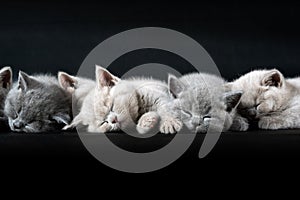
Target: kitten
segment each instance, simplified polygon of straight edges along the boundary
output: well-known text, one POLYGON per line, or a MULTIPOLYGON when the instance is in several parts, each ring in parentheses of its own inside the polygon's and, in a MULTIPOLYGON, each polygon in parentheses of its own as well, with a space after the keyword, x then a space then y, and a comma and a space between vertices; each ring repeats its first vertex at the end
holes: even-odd
POLYGON ((89 132, 107 132, 123 130, 135 131, 131 128, 134 128, 139 134, 145 134, 157 127, 158 127, 161 133, 173 133, 178 132, 183 125, 179 119, 173 117, 168 106, 171 99, 168 93, 168 88, 166 83, 156 80, 144 78, 134 78, 126 80, 121 80, 102 67, 96 66, 96 87, 87 97, 84 101, 81 112, 73 121, 72 126, 80 124, 87 125, 89 132))
POLYGON ((9 125, 12 131, 21 132, 40 132, 56 130, 61 130, 62 126, 70 123, 72 117, 71 110, 71 96, 60 87, 56 78, 48 75, 42 75, 30 76, 25 73, 20 71, 19 73, 18 80, 9 92, 6 99, 4 111, 7 117, 8 117, 9 125))
POLYGON ((203 73, 191 73, 178 78, 172 75, 169 75, 168 83, 170 93, 173 95, 174 99, 175 110, 177 110, 177 115, 180 115, 185 125, 192 131, 198 133, 207 133, 209 127, 213 130, 221 130, 226 131, 231 128, 235 114, 235 109, 239 102, 242 95, 242 91, 230 92, 225 92, 223 86, 226 82, 221 78, 214 75, 203 73))
POLYGON ((0 71, 0 129, 5 129, 7 126, 7 118, 4 114, 4 105, 6 97, 12 85, 12 71, 10 67, 3 67, 0 71))
POLYGON ((277 129, 300 128, 300 78, 293 78, 285 79, 281 72, 276 69, 271 70, 256 70, 242 76, 238 79, 227 85, 232 90, 241 89, 245 91, 238 109, 242 116, 251 120, 256 119, 258 120, 258 127, 264 129, 277 129))
POLYGON ((72 99, 73 115, 76 116, 80 111, 84 100, 89 93, 91 91, 95 88, 96 84, 94 80, 91 80, 86 78, 80 77, 76 77, 68 74, 64 72, 59 72, 58 75, 58 80, 61 87, 66 91, 72 95, 72 99))

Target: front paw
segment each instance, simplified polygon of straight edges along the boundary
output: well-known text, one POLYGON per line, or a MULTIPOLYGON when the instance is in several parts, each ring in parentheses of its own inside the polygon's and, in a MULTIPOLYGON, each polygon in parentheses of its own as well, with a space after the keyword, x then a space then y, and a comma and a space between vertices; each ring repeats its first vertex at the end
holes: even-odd
POLYGON ((105 122, 97 128, 97 132, 104 133, 110 132, 112 129, 112 127, 110 123, 106 122, 105 122))
POLYGON ((150 112, 143 115, 142 116, 139 120, 137 126, 137 130, 140 134, 144 134, 149 132, 150 130, 154 129, 154 128, 158 123, 159 119, 159 115, 157 113, 153 112, 150 112))
POLYGON ((264 117, 260 118, 260 119, 258 123, 259 128, 264 129, 276 130, 279 129, 287 128, 288 127, 284 127, 284 121, 281 119, 277 117, 264 117))
POLYGON ((230 128, 231 131, 239 131, 239 132, 243 131, 247 131, 249 129, 249 125, 248 120, 242 117, 237 117, 235 118, 234 118, 233 122, 230 128))
POLYGON ((173 134, 180 131, 183 125, 181 121, 182 120, 180 120, 176 118, 175 118, 170 117, 166 118, 161 121, 160 130, 161 133, 169 134, 169 133, 173 134))

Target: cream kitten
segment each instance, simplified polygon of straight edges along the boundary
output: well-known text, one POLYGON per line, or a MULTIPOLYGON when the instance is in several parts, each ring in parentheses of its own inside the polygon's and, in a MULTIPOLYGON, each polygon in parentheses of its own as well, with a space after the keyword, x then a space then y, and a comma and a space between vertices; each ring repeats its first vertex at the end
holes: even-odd
POLYGON ((76 117, 71 125, 72 126, 80 124, 87 125, 90 132, 106 132, 122 130, 127 130, 134 131, 132 128, 136 129, 139 133, 143 134, 148 132, 158 126, 161 133, 174 133, 179 131, 182 126, 182 122, 178 119, 172 116, 170 105, 170 97, 168 93, 168 87, 166 83, 156 80, 141 78, 135 79, 121 80, 117 77, 113 75, 104 68, 97 66, 96 69, 96 87, 87 97, 84 101, 80 114, 76 117))
POLYGON ((253 71, 228 84, 228 88, 233 90, 240 89, 246 91, 242 97, 241 102, 238 108, 239 112, 245 117, 249 119, 258 119, 258 127, 264 129, 277 129, 300 128, 300 78, 285 79, 281 72, 275 69, 271 70, 259 70, 253 71))

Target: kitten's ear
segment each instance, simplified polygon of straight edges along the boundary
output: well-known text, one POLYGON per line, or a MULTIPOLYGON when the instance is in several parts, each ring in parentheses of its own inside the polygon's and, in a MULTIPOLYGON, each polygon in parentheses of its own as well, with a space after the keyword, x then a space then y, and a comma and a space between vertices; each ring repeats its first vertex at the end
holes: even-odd
POLYGON ((96 79, 97 85, 101 88, 107 86, 111 86, 109 87, 116 85, 120 80, 121 79, 113 75, 107 70, 104 68, 97 65, 96 66, 96 79))
POLYGON ((52 119, 56 121, 57 123, 67 125, 71 123, 71 118, 69 114, 65 113, 59 113, 57 114, 53 116, 52 115, 52 119))
POLYGON ((18 88, 22 89, 22 91, 26 91, 28 88, 32 88, 37 85, 38 85, 38 81, 33 78, 24 72, 23 71, 19 71, 18 82, 18 88))
POLYGON ((73 93, 75 90, 78 83, 78 82, 76 78, 76 77, 70 75, 64 72, 58 72, 58 80, 61 87, 65 90, 70 93, 73 93))
POLYGON ((225 109, 229 112, 236 107, 239 103, 243 93, 242 91, 234 91, 230 92, 225 92, 223 97, 224 99, 225 104, 227 108, 225 109))
POLYGON ((176 76, 169 74, 168 79, 168 88, 170 93, 176 98, 184 91, 185 87, 184 85, 176 76))
POLYGON ((0 71, 0 86, 1 88, 10 89, 12 84, 12 71, 10 67, 3 67, 0 71))
POLYGON ((261 84, 264 86, 270 86, 281 87, 283 83, 284 79, 284 77, 281 72, 276 69, 275 69, 273 70, 272 70, 264 76, 264 77, 261 84))

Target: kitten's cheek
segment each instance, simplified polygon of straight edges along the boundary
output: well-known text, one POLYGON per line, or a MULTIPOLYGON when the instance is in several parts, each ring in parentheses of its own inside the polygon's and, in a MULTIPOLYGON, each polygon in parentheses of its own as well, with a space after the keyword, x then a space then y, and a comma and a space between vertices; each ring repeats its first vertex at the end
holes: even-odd
POLYGON ((209 118, 205 118, 203 121, 205 125, 210 125, 210 124, 212 120, 209 118))
POLYGON ((10 129, 13 130, 14 130, 13 123, 13 121, 10 117, 8 120, 10 129))
POLYGON ((182 120, 185 125, 189 130, 194 131, 196 128, 197 127, 193 125, 190 121, 191 120, 182 120))
POLYGON ((272 112, 274 109, 274 103, 271 101, 267 101, 262 103, 258 106, 257 105, 257 110, 259 114, 262 114, 272 112))

